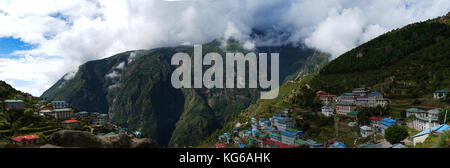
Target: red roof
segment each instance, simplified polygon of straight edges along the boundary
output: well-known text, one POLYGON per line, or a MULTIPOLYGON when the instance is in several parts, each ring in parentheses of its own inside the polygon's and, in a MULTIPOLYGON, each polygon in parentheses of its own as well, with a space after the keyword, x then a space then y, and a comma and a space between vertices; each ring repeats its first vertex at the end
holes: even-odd
POLYGON ((343 144, 343 140, 335 138, 331 138, 333 139, 329 139, 328 142, 330 144, 332 144, 337 141, 338 142, 342 142, 343 144))
POLYGON ((336 97, 336 95, 332 95, 327 93, 320 93, 316 95, 318 96, 316 97, 336 97))
POLYGON ((295 146, 294 145, 290 145, 284 144, 280 142, 278 142, 268 138, 263 138, 259 137, 258 139, 260 139, 264 143, 272 147, 273 148, 295 148, 295 146))
POLYGON ((38 138, 40 137, 35 134, 31 135, 20 136, 16 137, 10 139, 17 142, 22 142, 24 140, 29 140, 40 139, 38 138))
POLYGON ((369 117, 370 121, 371 120, 381 121, 381 118, 377 117, 369 117))
POLYGON ((224 144, 216 144, 216 148, 226 148, 226 145, 224 144))
POLYGON ((67 124, 79 122, 76 120, 67 120, 63 122, 67 124))

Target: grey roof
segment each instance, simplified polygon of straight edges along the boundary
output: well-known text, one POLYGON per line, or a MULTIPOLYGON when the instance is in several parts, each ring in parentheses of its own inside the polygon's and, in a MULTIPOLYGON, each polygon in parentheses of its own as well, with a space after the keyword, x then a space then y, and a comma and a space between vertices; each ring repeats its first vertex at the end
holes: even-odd
POLYGON ((438 114, 440 109, 432 109, 427 111, 429 112, 427 113, 432 114, 438 114))

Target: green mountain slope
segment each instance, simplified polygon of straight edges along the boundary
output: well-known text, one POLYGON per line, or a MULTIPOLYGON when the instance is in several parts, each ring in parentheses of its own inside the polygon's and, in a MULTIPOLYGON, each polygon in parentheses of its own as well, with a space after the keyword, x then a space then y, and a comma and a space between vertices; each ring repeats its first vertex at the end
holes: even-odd
MULTIPOLYGON (((401 112, 410 107, 414 106, 424 108, 437 108, 450 105, 450 101, 436 101, 431 97, 434 91, 440 89, 449 89, 450 85, 450 12, 447 16, 409 25, 382 35, 342 55, 325 66, 320 71, 302 78, 297 81, 283 84, 280 88, 280 94, 277 99, 269 100, 259 100, 250 106, 221 129, 212 134, 204 143, 210 145, 215 143, 219 135, 231 130, 236 123, 246 123, 252 117, 269 118, 281 108, 293 108, 292 118, 298 115, 308 116, 314 111, 318 111, 320 106, 315 93, 320 90, 335 94, 339 94, 350 91, 355 88, 364 87, 381 91, 391 100, 391 117, 402 120, 401 112), (420 104, 414 104, 417 99, 420 104)), ((311 129, 306 133, 312 138, 322 137, 321 142, 334 137, 335 132, 332 121, 326 121, 331 124, 323 124, 324 119, 310 117, 311 129)), ((349 137, 352 131, 346 132, 340 128, 338 138, 344 139, 347 145, 352 145, 355 137, 349 137)))
MULTIPOLYGON (((91 61, 81 66, 75 76, 71 79, 62 78, 41 96, 53 100, 66 100, 72 105, 82 110, 93 112, 109 113, 113 120, 132 129, 140 129, 163 146, 180 147, 197 144, 214 131, 219 128, 257 100, 259 93, 256 89, 174 89, 171 84, 170 77, 175 67, 170 65, 171 56, 178 52, 186 52, 192 57, 193 47, 169 47, 150 50, 129 51, 101 60, 91 61)), ((266 47, 256 48, 257 52, 280 52, 280 81, 286 81, 312 72, 319 69, 328 62, 328 55, 315 52, 314 50, 290 46, 283 46, 279 47, 266 47)), ((217 41, 203 45, 203 53, 218 52, 223 56, 225 52, 217 41)), ((247 52, 237 43, 231 41, 225 51, 234 51, 247 52)))

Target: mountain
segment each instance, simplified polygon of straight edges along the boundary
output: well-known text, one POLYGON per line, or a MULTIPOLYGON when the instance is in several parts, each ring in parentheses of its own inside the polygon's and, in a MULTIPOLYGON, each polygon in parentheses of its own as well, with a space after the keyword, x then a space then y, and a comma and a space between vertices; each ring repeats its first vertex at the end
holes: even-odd
MULTIPOLYGON (((40 96, 50 100, 64 100, 81 110, 95 112, 108 113, 115 122, 132 129, 138 129, 163 146, 178 147, 196 145, 204 139, 258 99, 259 91, 255 89, 176 89, 172 87, 170 79, 175 67, 170 65, 171 57, 178 52, 188 53, 192 58, 193 48, 184 46, 178 47, 169 47, 146 50, 131 51, 118 54, 108 58, 88 62, 80 66, 77 73, 72 77, 66 75, 40 96)), ((319 69, 328 62, 328 55, 300 46, 287 45, 275 47, 257 47, 255 52, 280 53, 280 81, 288 81, 315 71, 319 69)), ((214 41, 203 46, 203 53, 216 52, 224 56, 225 51, 236 51, 248 53, 239 43, 230 40, 225 49, 221 48, 221 43, 214 41)))
POLYGON ((22 97, 28 97, 32 98, 31 94, 25 93, 18 90, 17 90, 10 85, 5 82, 0 80, 0 100, 9 99, 9 98, 22 97))
POLYGON ((276 112, 283 108, 293 109, 292 118, 302 114, 304 120, 311 123, 311 129, 305 133, 311 137, 326 141, 331 138, 343 138, 347 145, 352 145, 354 140, 358 135, 354 135, 350 131, 339 129, 339 137, 334 137, 336 131, 333 127, 333 121, 310 116, 311 112, 318 111, 321 106, 316 97, 317 91, 323 91, 335 94, 339 94, 351 91, 355 88, 364 87, 382 92, 390 100, 389 113, 384 115, 402 120, 406 117, 402 113, 406 109, 412 107, 418 107, 427 109, 444 107, 450 105, 449 98, 445 101, 435 101, 432 94, 435 90, 450 89, 450 13, 445 16, 423 22, 411 24, 399 29, 393 30, 353 49, 345 53, 329 63, 319 71, 304 77, 296 81, 283 84, 280 88, 280 93, 277 99, 269 100, 259 100, 229 122, 221 129, 212 134, 203 144, 214 144, 218 136, 229 131, 238 123, 247 123, 250 117, 265 118, 271 117, 276 112))

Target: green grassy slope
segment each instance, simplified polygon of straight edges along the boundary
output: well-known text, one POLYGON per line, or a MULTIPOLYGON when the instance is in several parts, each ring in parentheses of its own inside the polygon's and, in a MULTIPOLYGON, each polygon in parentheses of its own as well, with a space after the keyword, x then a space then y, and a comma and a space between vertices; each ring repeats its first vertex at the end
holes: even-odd
MULTIPOLYGON (((409 25, 403 28, 391 31, 372 40, 342 55, 328 64, 318 72, 302 78, 294 83, 285 83, 280 88, 280 94, 277 99, 269 100, 258 100, 221 129, 212 134, 207 140, 203 142, 203 147, 214 144, 218 136, 230 130, 237 123, 247 123, 251 117, 268 118, 282 108, 290 108, 294 111, 291 117, 295 117, 299 114, 309 116, 311 112, 319 110, 320 104, 315 96, 316 91, 324 91, 336 94, 350 91, 355 88, 362 87, 383 91, 386 97, 391 99, 391 115, 395 118, 402 119, 401 112, 410 107, 415 100, 421 102, 414 107, 429 108, 449 106, 449 101, 432 101, 432 93, 439 89, 450 89, 450 34, 449 15, 439 18, 409 25)), ((336 130, 332 127, 334 121, 329 121, 329 124, 322 124, 325 119, 310 117, 311 129, 307 133, 309 137, 320 141, 335 137, 336 130)), ((339 138, 344 140, 347 146, 353 145, 353 140, 359 135, 351 133, 356 131, 346 127, 344 123, 340 123, 339 138)), ((341 121, 346 121, 345 117, 341 121)))

